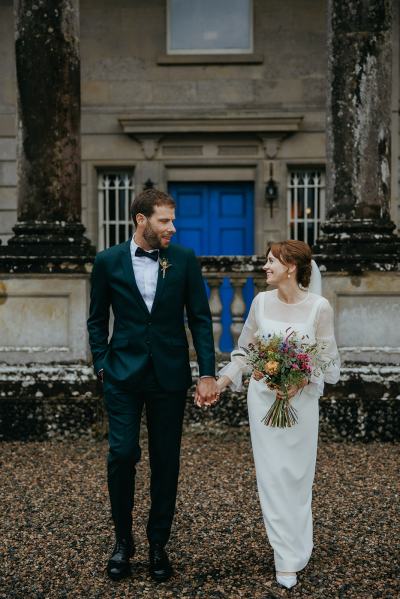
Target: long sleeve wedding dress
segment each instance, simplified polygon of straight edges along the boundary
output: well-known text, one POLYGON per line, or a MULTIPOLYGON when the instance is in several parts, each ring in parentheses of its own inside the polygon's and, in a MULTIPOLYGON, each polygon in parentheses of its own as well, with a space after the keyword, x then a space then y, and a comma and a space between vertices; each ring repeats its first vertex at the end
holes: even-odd
POLYGON ((290 328, 302 335, 307 335, 310 343, 316 340, 324 346, 321 358, 331 365, 322 373, 314 373, 309 384, 291 400, 298 414, 298 423, 290 428, 274 428, 265 425, 262 420, 276 398, 276 393, 270 390, 265 383, 251 378, 248 390, 248 406, 251 438, 255 464, 258 490, 264 520, 269 541, 274 551, 276 571, 297 572, 306 566, 310 558, 313 546, 313 536, 311 502, 317 450, 319 413, 318 399, 323 392, 324 382, 335 383, 339 380, 339 357, 334 335, 332 308, 326 299, 311 292, 299 303, 287 304, 279 299, 277 290, 260 293, 255 297, 238 342, 238 348, 232 352, 230 362, 218 374, 228 376, 234 390, 241 390, 242 376, 248 370, 243 349, 256 339, 256 333, 265 336, 275 333, 284 333, 290 328))

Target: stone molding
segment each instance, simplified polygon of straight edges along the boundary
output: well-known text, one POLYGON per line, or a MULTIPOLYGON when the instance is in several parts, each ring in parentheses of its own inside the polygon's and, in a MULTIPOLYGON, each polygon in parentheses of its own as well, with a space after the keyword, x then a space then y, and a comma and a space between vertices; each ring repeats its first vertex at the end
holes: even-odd
POLYGON ((172 55, 164 54, 159 55, 157 59, 157 64, 161 66, 200 65, 198 66, 217 64, 217 65, 226 64, 232 65, 239 64, 263 64, 264 60, 263 54, 252 53, 242 54, 176 54, 172 55))
POLYGON ((7 245, 0 245, 0 273, 45 273, 49 274, 62 273, 87 273, 91 271, 96 251, 89 239, 84 236, 85 228, 80 222, 50 221, 19 221, 13 228, 14 236, 9 240, 7 245))
POLYGON ((134 136, 146 135, 185 134, 191 134, 195 133, 204 134, 220 133, 225 134, 252 133, 256 135, 277 134, 291 134, 299 131, 303 120, 303 115, 296 113, 271 113, 247 110, 249 111, 224 111, 190 112, 186 111, 162 112, 149 112, 143 111, 121 116, 118 120, 124 133, 134 136))

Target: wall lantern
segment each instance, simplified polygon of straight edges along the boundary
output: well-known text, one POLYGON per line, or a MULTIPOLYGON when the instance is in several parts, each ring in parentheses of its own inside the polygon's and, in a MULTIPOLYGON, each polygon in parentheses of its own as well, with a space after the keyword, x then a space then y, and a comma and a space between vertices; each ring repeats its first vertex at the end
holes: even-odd
POLYGON ((144 190, 153 189, 155 185, 153 181, 149 178, 144 182, 143 187, 144 190))
POLYGON ((278 184, 274 181, 273 177, 272 164, 270 164, 270 177, 266 185, 265 192, 265 200, 269 203, 270 209, 270 213, 271 219, 273 216, 273 207, 274 203, 278 198, 278 184))

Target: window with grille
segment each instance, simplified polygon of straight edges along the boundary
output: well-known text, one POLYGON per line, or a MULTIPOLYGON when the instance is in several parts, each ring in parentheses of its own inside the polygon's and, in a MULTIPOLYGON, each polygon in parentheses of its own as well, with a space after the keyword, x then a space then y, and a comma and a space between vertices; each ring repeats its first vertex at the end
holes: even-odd
POLYGON ((132 221, 130 217, 130 206, 133 199, 134 190, 133 173, 125 171, 104 171, 98 173, 98 203, 99 225, 98 245, 100 250, 104 249, 127 240, 132 233, 133 228, 132 221))
POLYGON ((169 54, 202 54, 251 53, 253 49, 253 11, 252 0, 168 0, 167 9, 167 16, 168 20, 167 27, 167 48, 169 54))
POLYGON ((299 169, 292 170, 289 174, 288 189, 288 237, 291 239, 297 239, 305 242, 312 246, 315 242, 319 235, 320 227, 325 218, 325 173, 323 169, 299 169))

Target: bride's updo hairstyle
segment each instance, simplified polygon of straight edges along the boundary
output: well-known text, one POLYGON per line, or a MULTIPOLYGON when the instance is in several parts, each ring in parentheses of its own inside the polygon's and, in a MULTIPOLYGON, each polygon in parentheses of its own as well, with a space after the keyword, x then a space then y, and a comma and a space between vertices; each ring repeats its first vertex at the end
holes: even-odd
POLYGON ((309 245, 304 242, 296 240, 285 240, 287 241, 275 242, 270 243, 267 249, 267 256, 270 251, 280 262, 286 266, 296 264, 296 279, 298 284, 305 288, 309 288, 312 268, 311 263, 312 257, 312 253, 309 245))

